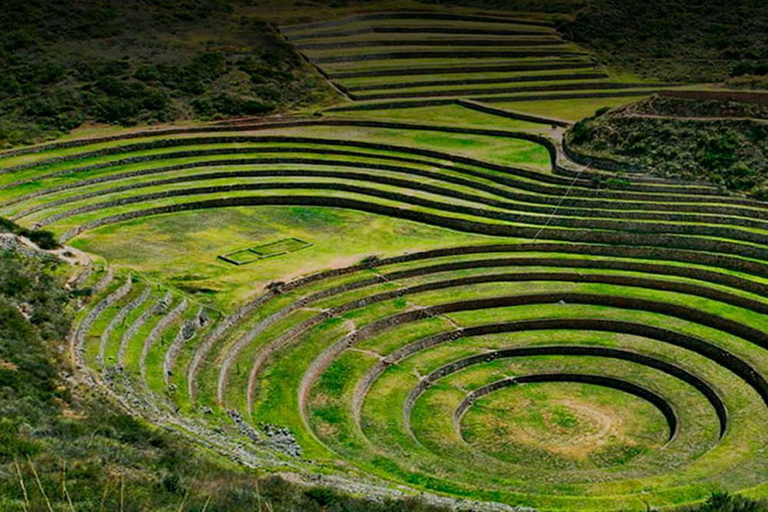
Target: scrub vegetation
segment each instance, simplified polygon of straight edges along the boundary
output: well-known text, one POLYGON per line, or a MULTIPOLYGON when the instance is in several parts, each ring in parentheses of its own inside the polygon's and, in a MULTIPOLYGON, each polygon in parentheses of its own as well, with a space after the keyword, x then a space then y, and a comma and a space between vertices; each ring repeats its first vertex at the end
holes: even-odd
POLYGON ((268 114, 326 102, 334 97, 334 93, 264 19, 239 15, 229 0, 192 0, 183 2, 102 0, 82 3, 46 1, 34 2, 11 0, 0 11, 0 140, 0 147, 32 142, 61 135, 86 123, 101 123, 121 125, 152 124, 183 120, 207 119, 225 116, 268 114))
POLYGON ((578 122, 569 133, 567 139, 573 149, 585 155, 613 158, 628 165, 649 170, 661 176, 712 182, 731 192, 747 195, 763 201, 768 199, 768 107, 761 103, 737 102, 713 99, 704 101, 664 97, 655 97, 609 111, 578 122))
POLYGON ((394 508, 416 512, 438 512, 442 509, 425 505, 415 500, 374 502, 353 498, 329 488, 309 488, 296 485, 278 477, 253 475, 203 453, 198 454, 177 436, 151 426, 121 411, 97 391, 71 385, 71 368, 63 350, 75 310, 85 295, 67 289, 62 285, 69 269, 56 263, 4 251, 0 256, 0 506, 4 511, 27 510, 149 510, 162 511, 191 510, 234 511, 272 510, 289 511, 386 511, 394 508))

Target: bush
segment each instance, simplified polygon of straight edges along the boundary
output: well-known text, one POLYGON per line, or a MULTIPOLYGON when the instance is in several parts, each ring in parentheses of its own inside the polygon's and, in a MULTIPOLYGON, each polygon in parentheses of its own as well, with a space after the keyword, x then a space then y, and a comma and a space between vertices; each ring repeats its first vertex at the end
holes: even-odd
POLYGON ((49 250, 58 248, 60 245, 56 237, 52 232, 43 230, 31 230, 23 228, 17 224, 10 220, 0 217, 0 232, 11 233, 26 237, 27 238, 38 245, 42 249, 49 250))
POLYGON ((305 495, 313 501, 322 507, 328 507, 334 505, 340 501, 339 497, 332 489, 326 488, 312 488, 305 492, 305 495))
POLYGON ((749 74, 730 79, 726 82, 726 86, 738 89, 761 90, 768 90, 768 74, 757 75, 749 74))
POLYGON ((583 120, 574 124, 570 130, 569 135, 569 141, 572 143, 577 145, 582 144, 588 140, 591 136, 591 130, 590 125, 587 120, 583 120))
POLYGON ((227 94, 218 94, 214 96, 201 98, 192 102, 192 105, 196 112, 202 116, 207 117, 242 115, 256 115, 265 114, 273 111, 275 107, 272 105, 253 98, 242 98, 227 94))
POLYGON ((7 219, 0 217, 0 232, 11 233, 16 233, 22 228, 15 223, 7 219))
POLYGON ((761 76, 768 75, 768 61, 760 62, 743 61, 737 63, 733 68, 731 74, 732 77, 740 77, 746 75, 754 75, 761 76))
POLYGON ((742 496, 729 494, 728 492, 715 492, 709 497, 704 505, 688 509, 689 512, 764 512, 768 511, 768 505, 751 500, 742 496))

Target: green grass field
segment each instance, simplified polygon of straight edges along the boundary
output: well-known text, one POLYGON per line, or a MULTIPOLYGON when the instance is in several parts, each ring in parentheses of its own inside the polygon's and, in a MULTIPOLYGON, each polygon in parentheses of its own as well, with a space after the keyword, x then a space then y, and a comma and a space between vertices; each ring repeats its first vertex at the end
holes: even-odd
MULTIPOLYGON (((451 69, 472 66, 473 58, 413 58, 399 68, 376 54, 391 51, 451 51, 439 46, 419 47, 419 29, 428 29, 429 41, 484 35, 486 41, 532 37, 511 32, 539 32, 559 37, 538 15, 517 20, 422 19, 412 14, 379 19, 353 18, 325 25, 282 27, 284 36, 298 44, 392 41, 401 46, 373 51, 367 46, 344 51, 370 60, 325 68, 339 87, 406 93, 404 104, 369 110, 369 101, 348 101, 317 116, 139 132, 100 133, 0 155, 0 214, 28 227, 49 229, 68 244, 105 260, 82 287, 102 285, 80 316, 72 351, 99 384, 135 407, 134 414, 192 436, 209 450, 274 471, 305 472, 457 498, 555 510, 643 510, 697 503, 719 489, 763 498, 767 493, 768 349, 768 213, 764 203, 721 194, 716 187, 576 165, 557 148, 564 127, 602 107, 624 104, 659 87, 601 67, 585 54, 586 69, 542 70, 540 61, 527 70, 455 72, 451 69), (468 88, 459 81, 519 79, 562 86, 554 100, 529 91, 509 100, 432 102, 440 91, 468 88), (540 75, 597 73, 606 77, 538 82, 540 75), (630 84, 628 89, 577 90, 575 83, 630 84), (274 434, 276 426, 291 432, 287 441, 274 434), (428 59, 431 71, 417 71, 428 59)), ((494 67, 531 67, 531 58, 491 59, 494 67)), ((573 58, 546 59, 546 66, 571 65, 573 58)), ((483 97, 483 83, 461 99, 483 97)), ((308 58, 335 53, 326 49, 307 51, 308 58)))

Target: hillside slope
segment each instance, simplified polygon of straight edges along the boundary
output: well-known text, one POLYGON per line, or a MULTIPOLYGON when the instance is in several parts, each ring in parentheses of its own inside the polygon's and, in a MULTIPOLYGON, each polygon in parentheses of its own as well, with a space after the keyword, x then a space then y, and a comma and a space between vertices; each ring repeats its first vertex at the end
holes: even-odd
POLYGON ((332 90, 264 20, 239 14, 229 0, 191 0, 179 3, 156 0, 103 0, 88 3, 43 1, 35 3, 11 0, 0 11, 0 140, 1 148, 60 135, 87 122, 127 125, 240 115, 266 114, 327 101, 334 96, 332 90))
POLYGON ((764 2, 737 0, 732 2, 672 0, 591 0, 578 14, 574 20, 563 24, 562 29, 571 39, 592 49, 604 60, 613 65, 631 70, 643 76, 691 83, 700 82, 719 82, 734 76, 768 73, 766 62, 768 55, 768 5, 764 2))
POLYGON ((61 264, 4 250, 0 252, 0 511, 70 510, 85 511, 110 510, 197 511, 372 511, 401 510, 438 512, 442 509, 411 500, 372 502, 347 496, 327 488, 305 488, 276 477, 260 477, 219 459, 193 449, 176 436, 152 427, 126 414, 102 396, 74 385, 62 342, 67 336, 76 307, 87 295, 87 290, 79 294, 66 289, 62 284, 72 269, 61 264))
POLYGON ((581 121, 567 135, 567 141, 572 149, 586 155, 611 158, 665 177, 675 177, 715 183, 732 192, 746 194, 761 200, 768 199, 768 106, 759 104, 724 101, 655 97, 581 121))

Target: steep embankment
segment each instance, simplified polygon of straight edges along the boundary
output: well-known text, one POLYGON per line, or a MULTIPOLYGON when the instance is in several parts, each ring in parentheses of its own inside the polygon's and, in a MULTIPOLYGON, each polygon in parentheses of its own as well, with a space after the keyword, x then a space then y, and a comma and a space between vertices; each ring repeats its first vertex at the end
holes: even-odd
POLYGON ((642 168, 665 177, 678 177, 714 183, 734 193, 745 194, 761 200, 768 199, 768 106, 760 103, 748 103, 710 99, 703 100, 668 97, 656 97, 591 117, 576 124, 565 137, 571 152, 586 158, 609 158, 626 167, 642 168))
POLYGON ((100 394, 76 386, 63 346, 78 304, 98 289, 103 280, 94 280, 95 275, 84 274, 80 291, 63 286, 72 269, 49 254, 35 249, 14 251, 7 249, 20 245, 9 241, 13 235, 2 235, 0 242, 0 511, 64 510, 92 511, 101 510, 151 510, 156 511, 205 510, 249 511, 258 510, 302 511, 347 510, 382 511, 400 509, 437 512, 442 509, 411 500, 394 502, 386 500, 375 503, 347 496, 326 488, 307 489, 276 477, 257 480, 254 476, 195 450, 177 437, 129 416, 100 394))

